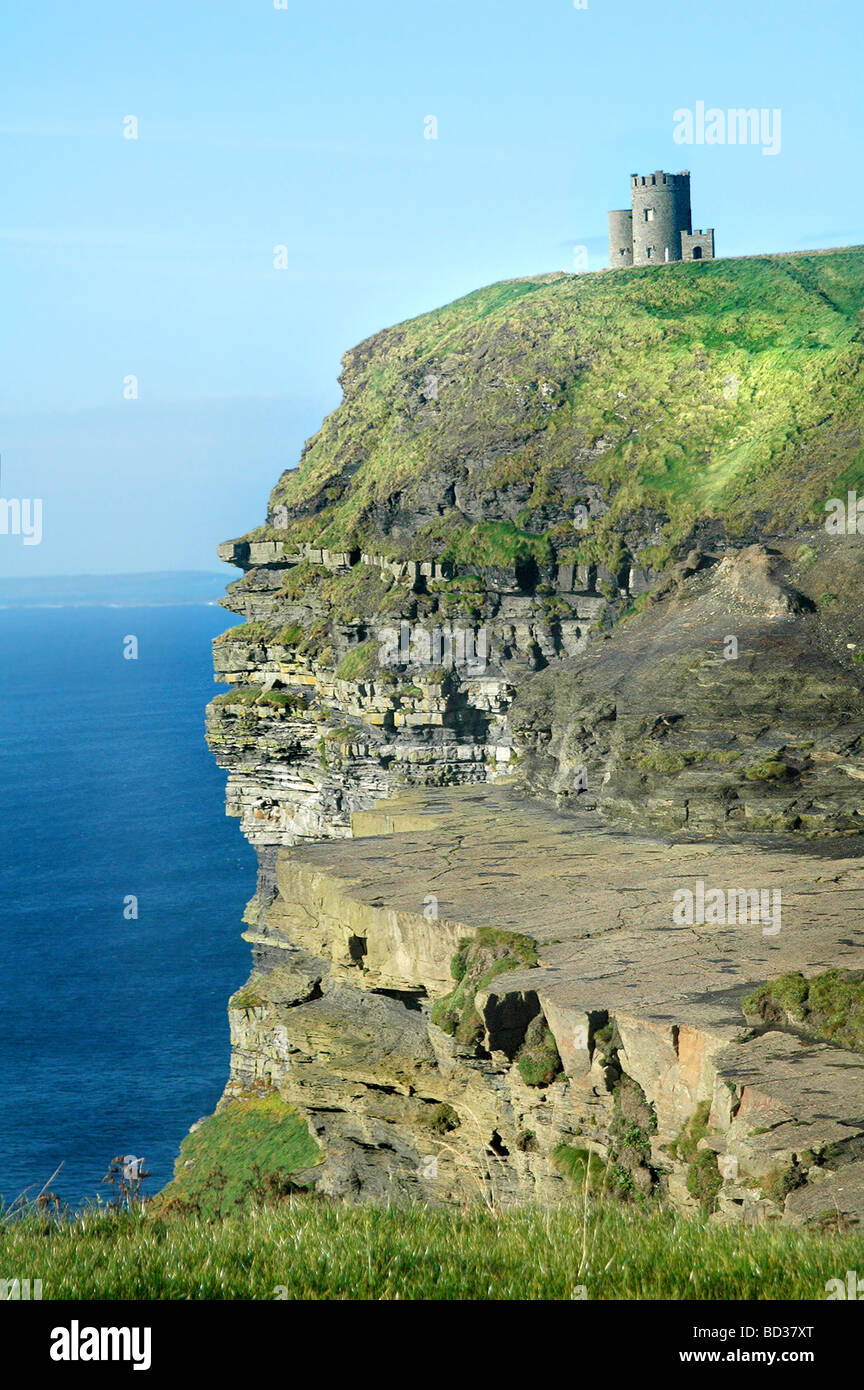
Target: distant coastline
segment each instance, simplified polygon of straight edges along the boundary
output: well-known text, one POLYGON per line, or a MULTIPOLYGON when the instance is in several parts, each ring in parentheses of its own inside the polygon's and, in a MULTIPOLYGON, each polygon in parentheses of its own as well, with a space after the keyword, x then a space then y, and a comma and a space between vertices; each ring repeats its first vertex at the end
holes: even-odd
POLYGON ((218 606, 218 600, 212 599, 179 598, 175 599, 132 599, 122 602, 105 600, 49 601, 29 601, 25 600, 8 602, 0 601, 0 611, 16 611, 27 609, 106 608, 120 609, 151 607, 159 607, 218 606))
POLYGON ((133 574, 15 577, 0 577, 0 610, 31 608, 69 608, 92 607, 124 608, 202 605, 215 606, 224 593, 225 575, 214 571, 162 571, 133 574))

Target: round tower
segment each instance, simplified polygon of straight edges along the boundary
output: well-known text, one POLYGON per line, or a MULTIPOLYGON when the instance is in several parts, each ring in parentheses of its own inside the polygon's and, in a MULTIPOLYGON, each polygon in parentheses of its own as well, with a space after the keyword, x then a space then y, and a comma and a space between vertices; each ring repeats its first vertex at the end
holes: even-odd
POLYGON ((675 174, 657 171, 647 176, 631 175, 633 253, 633 264, 638 266, 660 264, 682 260, 681 233, 692 231, 689 170, 675 174))
POLYGON ((611 269, 633 266, 633 216, 631 208, 624 210, 613 210, 608 213, 609 229, 609 256, 611 269))

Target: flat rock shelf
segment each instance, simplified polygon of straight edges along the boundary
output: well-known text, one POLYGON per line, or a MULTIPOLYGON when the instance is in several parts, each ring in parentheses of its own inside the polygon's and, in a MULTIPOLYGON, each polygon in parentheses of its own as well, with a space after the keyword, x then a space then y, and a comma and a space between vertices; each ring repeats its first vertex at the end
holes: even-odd
POLYGON ((503 1200, 559 1200, 572 1194, 574 1176, 653 1194, 661 1189, 681 1207, 702 1205, 718 1219, 848 1222, 864 1213, 864 1055, 815 1038, 792 1024, 746 1018, 741 1004, 765 983, 794 972, 809 978, 860 967, 863 932, 854 925, 864 886, 858 841, 817 846, 649 839, 523 802, 503 784, 409 790, 352 816, 353 838, 280 850, 271 891, 258 897, 247 934, 255 955, 253 978, 232 1004, 233 1064, 227 1095, 264 1080, 306 1117, 325 1154, 313 1177, 321 1191, 392 1199, 402 1192, 446 1201, 478 1187, 503 1200), (726 921, 712 923, 721 895, 726 921), (552 1063, 537 1070, 538 1047, 552 1063))

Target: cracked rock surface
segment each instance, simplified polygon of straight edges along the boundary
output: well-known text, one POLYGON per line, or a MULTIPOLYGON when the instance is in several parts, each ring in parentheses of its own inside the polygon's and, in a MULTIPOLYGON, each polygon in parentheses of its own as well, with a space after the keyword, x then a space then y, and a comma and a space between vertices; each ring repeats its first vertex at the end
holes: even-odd
POLYGON ((382 1197, 414 1192, 445 1200, 492 1182, 502 1197, 556 1200, 569 1192, 553 1156, 562 1143, 615 1159, 615 1110, 622 1079, 635 1083, 653 1115, 646 1179, 688 1206, 688 1159, 675 1152, 676 1141, 697 1112, 705 1119, 698 1149, 714 1151, 722 1181, 716 1203, 718 1218, 857 1219, 863 1212, 857 1166, 864 1158, 864 1056, 785 1031, 748 1029, 740 1001, 764 980, 793 970, 811 975, 860 963, 864 935, 858 914, 864 890, 864 865, 836 842, 818 849, 755 843, 669 842, 617 832, 589 815, 578 820, 517 799, 508 786, 411 790, 355 817, 354 838, 284 850, 278 855, 274 894, 247 934, 254 948, 257 1008, 232 1009, 232 1085, 267 1079, 307 1116, 327 1155, 316 1180, 324 1191, 382 1197), (499 973, 476 997, 484 1032, 477 1047, 460 1046, 431 1020, 431 1004, 454 987, 449 962, 461 944, 484 930, 525 935, 537 943, 538 966, 499 973), (708 889, 781 891, 782 919, 719 925, 674 922, 675 893, 701 882, 708 889), (542 1012, 554 1037, 563 1069, 546 1087, 524 1084, 502 1019, 527 1021, 542 1012), (454 1108, 459 1124, 440 1138, 429 1120, 442 1103, 454 1108))

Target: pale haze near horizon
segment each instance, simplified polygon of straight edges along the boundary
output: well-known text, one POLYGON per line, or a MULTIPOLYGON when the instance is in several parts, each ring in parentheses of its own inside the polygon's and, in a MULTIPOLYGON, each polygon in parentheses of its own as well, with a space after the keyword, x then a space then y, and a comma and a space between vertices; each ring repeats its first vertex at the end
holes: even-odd
POLYGON ((631 0, 526 3, 442 0, 434 6, 294 0, 278 11, 269 0, 200 5, 24 4, 16 0, 2 22, 7 81, 0 111, 6 170, 2 241, 8 285, 2 380, 2 496, 43 499, 43 540, 38 546, 0 534, 0 576, 216 569, 215 545, 263 521, 269 489, 340 398, 337 378, 341 353, 369 334, 500 279, 574 267, 574 246, 587 247, 589 271, 606 266, 606 211, 627 204, 630 173, 691 169, 694 226, 714 226, 721 257, 864 242, 864 196, 851 155, 861 130, 860 7, 851 0, 816 6, 794 0, 704 8, 672 2, 659 10, 631 0), (766 158, 759 148, 675 144, 673 113, 708 105, 782 111, 781 152, 766 158), (137 377, 138 400, 123 399, 124 380, 137 377), (286 270, 274 269, 275 247, 285 247, 286 270), (123 138, 130 116, 138 121, 138 139, 123 138), (437 139, 424 138, 430 115, 437 119, 437 139))

